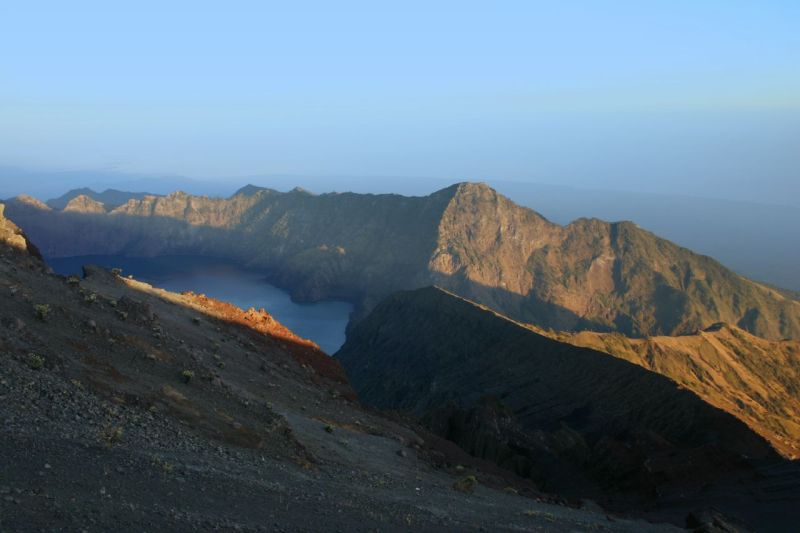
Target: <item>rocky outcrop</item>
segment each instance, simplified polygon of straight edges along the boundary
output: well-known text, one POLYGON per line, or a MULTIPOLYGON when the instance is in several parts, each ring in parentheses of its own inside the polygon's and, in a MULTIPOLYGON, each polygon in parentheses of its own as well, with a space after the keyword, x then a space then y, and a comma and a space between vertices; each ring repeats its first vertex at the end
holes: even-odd
POLYGON ((69 212, 89 214, 101 214, 106 212, 105 206, 101 203, 85 195, 79 195, 69 201, 64 208, 63 212, 69 212))
POLYGON ((10 251, 31 256, 35 259, 41 261, 42 257, 39 251, 28 239, 24 232, 10 220, 5 217, 5 204, 0 203, 0 246, 5 251, 10 251))
POLYGON ((632 336, 686 334, 723 321, 769 339, 800 338, 800 302, 775 289, 742 278, 710 258, 692 253, 627 222, 610 223, 594 219, 580 219, 566 226, 555 225, 533 211, 516 205, 484 184, 461 183, 424 197, 335 193, 316 196, 300 189, 285 193, 248 186, 229 199, 199 197, 181 193, 132 199, 108 213, 47 212, 29 203, 11 203, 15 219, 42 248, 46 256, 113 254, 144 256, 185 253, 226 257, 266 271, 271 282, 289 289, 296 300, 347 299, 360 305, 360 317, 384 297, 397 290, 436 284, 518 320, 561 330, 619 331, 632 336))
POLYGON ((727 470, 748 469, 742 458, 778 458, 771 446, 742 422, 665 377, 605 353, 553 340, 491 311, 435 287, 394 294, 352 328, 343 347, 337 354, 362 401, 377 408, 402 410, 415 414, 437 433, 456 442, 471 453, 536 480, 545 489, 578 497, 634 493, 656 500, 686 486, 699 487, 727 470))

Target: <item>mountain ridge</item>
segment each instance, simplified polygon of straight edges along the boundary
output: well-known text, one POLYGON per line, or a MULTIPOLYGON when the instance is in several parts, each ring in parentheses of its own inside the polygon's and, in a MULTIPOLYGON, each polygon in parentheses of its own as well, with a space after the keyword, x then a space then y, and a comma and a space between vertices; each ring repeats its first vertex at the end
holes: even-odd
POLYGON ((381 299, 397 290, 436 284, 525 322, 562 330, 620 331, 633 336, 688 333, 723 320, 770 339, 800 338, 800 304, 773 289, 735 274, 714 260, 663 240, 630 222, 607 223, 598 219, 579 219, 565 226, 552 223, 535 211, 517 205, 484 184, 458 183, 424 197, 338 193, 314 195, 302 190, 285 193, 253 187, 224 200, 181 193, 132 199, 107 214, 82 215, 54 212, 48 214, 25 203, 9 203, 15 217, 48 256, 115 254, 148 256, 175 253, 224 256, 265 271, 272 283, 287 288, 296 300, 346 299, 358 304, 360 317, 381 299), (65 237, 67 233, 87 235, 79 244, 65 237))

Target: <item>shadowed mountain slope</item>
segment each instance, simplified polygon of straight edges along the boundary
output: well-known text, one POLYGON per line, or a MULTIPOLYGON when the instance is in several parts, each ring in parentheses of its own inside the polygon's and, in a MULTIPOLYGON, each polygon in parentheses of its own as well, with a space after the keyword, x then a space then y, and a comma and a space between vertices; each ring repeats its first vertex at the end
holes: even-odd
POLYGON ((734 471, 740 479, 757 477, 750 460, 781 462, 772 447, 744 423, 666 377, 610 355, 551 339, 493 312, 435 287, 394 294, 351 329, 346 343, 337 354, 362 401, 378 408, 412 412, 439 434, 455 442, 469 452, 533 479, 547 490, 569 495, 596 498, 611 506, 638 504, 661 505, 676 499, 701 498, 708 488, 734 471))
POLYGON ((222 256, 265 270, 271 282, 286 288, 300 301, 342 297, 361 305, 361 316, 385 296, 397 290, 436 284, 516 319, 561 330, 619 331, 633 336, 690 333, 723 320, 766 338, 800 337, 800 303, 776 290, 741 277, 714 261, 659 238, 629 222, 611 223, 585 218, 565 226, 555 225, 528 208, 522 208, 483 184, 462 183, 423 197, 342 193, 314 195, 299 189, 286 193, 247 187, 229 199, 197 197, 181 193, 132 199, 107 214, 46 211, 28 202, 10 202, 9 212, 42 248, 45 256, 116 254, 149 256, 182 253, 222 256))

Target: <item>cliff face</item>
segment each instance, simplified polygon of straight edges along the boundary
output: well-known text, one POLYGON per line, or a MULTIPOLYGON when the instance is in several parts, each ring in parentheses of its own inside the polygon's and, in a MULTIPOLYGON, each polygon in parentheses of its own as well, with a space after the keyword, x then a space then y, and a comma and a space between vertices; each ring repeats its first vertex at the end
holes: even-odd
POLYGON ((681 484, 693 485, 711 481, 724 470, 741 468, 740 456, 765 458, 776 457, 770 445, 740 421, 663 376, 601 352, 557 341, 440 289, 428 288, 396 294, 379 304, 369 316, 354 326, 343 348, 337 354, 362 401, 377 408, 408 410, 427 422, 433 430, 457 443, 469 452, 530 477, 549 490, 576 495, 637 492, 648 497, 667 494, 681 484))
POLYGON ((5 217, 5 204, 0 203, 0 246, 5 251, 13 251, 24 255, 28 255, 41 262, 42 257, 38 249, 28 239, 22 230, 10 220, 5 217))
POLYGON ((328 194, 316 196, 301 190, 285 193, 249 187, 228 199, 197 197, 181 193, 132 199, 108 213, 46 211, 42 206, 17 201, 10 204, 15 218, 49 256, 105 254, 152 255, 189 253, 228 257, 267 271, 271 281, 289 289, 297 300, 344 298, 360 303, 365 311, 391 292, 434 283, 522 321, 563 330, 620 331, 633 336, 690 333, 718 322, 727 322, 769 339, 800 338, 800 303, 775 290, 740 277, 713 260, 677 246, 627 222, 615 223, 582 219, 565 226, 554 225, 533 211, 520 207, 483 184, 457 184, 426 197, 404 197, 396 195, 328 194), (82 239, 68 238, 79 233, 82 239))

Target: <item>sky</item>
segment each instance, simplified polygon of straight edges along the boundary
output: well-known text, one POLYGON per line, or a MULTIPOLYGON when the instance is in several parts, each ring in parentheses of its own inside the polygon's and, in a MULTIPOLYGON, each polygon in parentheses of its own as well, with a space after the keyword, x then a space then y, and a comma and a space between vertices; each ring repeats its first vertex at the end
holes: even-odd
POLYGON ((674 193, 800 206, 800 3, 794 0, 538 1, 268 2, 139 1, 133 2, 7 0, 0 3, 0 156, 1 166, 52 170, 149 173, 241 182, 254 175, 403 176, 466 180, 508 180, 654 193, 674 193))

